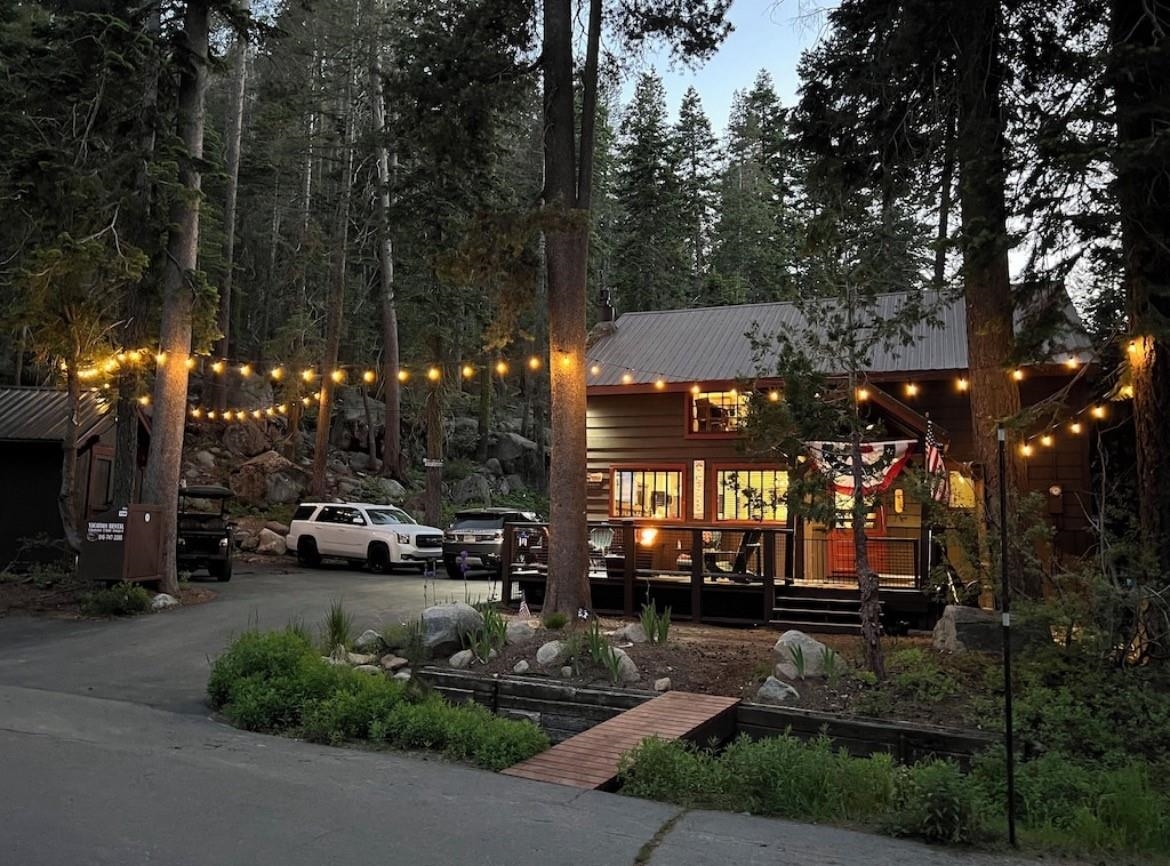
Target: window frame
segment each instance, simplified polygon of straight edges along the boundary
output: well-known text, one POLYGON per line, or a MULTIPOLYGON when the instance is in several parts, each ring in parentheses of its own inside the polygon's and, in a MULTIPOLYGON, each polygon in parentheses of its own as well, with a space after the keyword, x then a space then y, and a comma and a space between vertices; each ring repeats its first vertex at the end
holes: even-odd
POLYGON ((742 433, 742 424, 746 417, 749 402, 751 398, 750 391, 741 390, 733 385, 721 388, 713 388, 702 390, 698 394, 688 391, 684 403, 684 436, 689 439, 709 439, 722 440, 738 438, 742 433), (711 432, 707 431, 694 431, 692 425, 695 399, 706 394, 728 394, 732 391, 736 392, 737 398, 743 401, 743 414, 738 418, 740 426, 732 430, 711 432))
POLYGON ((686 522, 690 497, 688 473, 689 465, 682 463, 653 463, 631 462, 629 463, 611 464, 609 468, 609 488, 607 492, 607 506, 609 517, 615 520, 651 520, 661 523, 681 524, 686 522), (678 517, 655 517, 651 515, 626 515, 615 513, 616 474, 620 472, 642 472, 646 473, 663 472, 676 472, 679 477, 679 492, 678 517))
POLYGON ((721 496, 720 474, 728 472, 773 472, 786 474, 791 485, 791 467, 766 464, 757 464, 738 462, 718 462, 709 465, 707 483, 709 487, 707 521, 714 525, 764 526, 792 528, 793 522, 793 511, 786 502, 784 506, 785 514, 784 520, 745 518, 719 518, 719 508, 721 496))

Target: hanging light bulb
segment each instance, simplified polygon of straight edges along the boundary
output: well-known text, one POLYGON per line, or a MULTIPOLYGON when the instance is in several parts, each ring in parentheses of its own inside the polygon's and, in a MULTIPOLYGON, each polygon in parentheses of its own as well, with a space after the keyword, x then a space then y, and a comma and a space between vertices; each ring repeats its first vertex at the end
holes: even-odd
POLYGON ((247 413, 242 410, 238 410, 236 414, 236 418, 240 421, 244 421, 247 417, 247 413))
POLYGON ((1011 375, 1013 379, 1018 382, 1024 380, 1024 372, 1021 368, 1017 368, 1012 371, 1011 375))
POLYGON ((599 365, 593 364, 590 369, 591 374, 596 377, 596 376, 600 375, 601 371, 601 367, 599 365))
POLYGON ((541 359, 536 356, 531 356, 528 360, 528 365, 531 370, 535 371, 541 368, 541 359))
POLYGON ((1104 406, 1096 405, 1091 408, 1090 413, 1093 418, 1098 420, 1106 418, 1106 411, 1104 406))
POLYGON ((301 376, 302 380, 307 383, 312 382, 315 377, 315 371, 310 368, 302 371, 301 376))
POLYGON ((284 378, 285 373, 283 368, 279 366, 273 368, 270 372, 270 377, 275 381, 280 381, 284 378))
POLYGON ((276 413, 276 409, 270 406, 264 410, 266 415, 270 417, 274 416, 276 413))
POLYGON ((964 377, 960 377, 956 383, 957 390, 961 392, 966 392, 969 388, 969 383, 968 379, 964 377))
POLYGON ((239 369, 240 375, 244 378, 250 378, 253 372, 253 369, 251 365, 247 363, 241 365, 239 369))
POLYGON ((1054 443, 1054 437, 1049 434, 1045 434, 1040 437, 1040 442, 1042 446, 1047 447, 1051 447, 1054 443))
POLYGON ((209 410, 207 413, 207 419, 214 421, 216 418, 216 412, 213 410, 209 410))
POLYGON ((914 383, 907 383, 905 387, 905 393, 907 397, 913 397, 917 395, 919 391, 919 386, 914 383))
POLYGON ((308 407, 311 405, 311 401, 310 397, 306 396, 302 398, 302 402, 303 406, 308 407))
POLYGON ((1032 456, 1033 452, 1033 447, 1029 444, 1026 443, 1020 446, 1020 452, 1024 457, 1028 457, 1032 456))
POLYGON ((1065 366, 1071 369, 1077 369, 1079 366, 1079 359, 1074 355, 1070 355, 1065 362, 1065 366))
POLYGON ((145 406, 150 404, 151 400, 150 396, 143 394, 138 399, 139 404, 145 406))
POLYGON ((474 368, 470 364, 462 366, 462 374, 465 379, 470 379, 474 376, 475 372, 474 368))
POLYGON ((633 375, 627 371, 622 376, 622 383, 628 385, 633 382, 633 375))
POLYGON ((202 416, 202 410, 198 407, 194 407, 191 411, 191 415, 193 418, 198 419, 202 416))
POLYGON ((665 387, 665 381, 661 378, 657 378, 654 383, 655 388, 662 391, 665 387))
POLYGON ((225 363, 221 360, 217 360, 212 363, 211 368, 213 372, 218 375, 223 373, 225 368, 225 363))
POLYGON ((700 387, 697 383, 692 385, 690 390, 693 395, 697 395, 702 392, 700 387))
POLYGON ((255 420, 259 420, 263 417, 263 412, 259 409, 257 409, 252 412, 252 416, 255 420))
POLYGON ((342 369, 336 369, 331 372, 330 377, 333 382, 340 385, 345 379, 345 371, 342 369))
POLYGON ((367 370, 363 372, 362 379, 367 384, 371 384, 375 382, 377 377, 375 370, 367 370))
MULTIPOLYGON (((197 362, 195 357, 188 357, 186 360, 186 366, 188 370, 194 370, 197 362)), ((159 364, 165 364, 166 360, 166 353, 161 353, 156 359, 159 364)))
MULTIPOLYGON (((165 365, 167 354, 161 351, 154 355, 156 365, 161 366, 165 365)), ((188 369, 193 368, 193 358, 188 358, 188 369)))
POLYGON ((441 372, 438 367, 432 366, 427 370, 427 377, 430 382, 437 382, 441 377, 441 372))
POLYGON ((775 389, 769 390, 768 399, 772 402, 779 402, 781 396, 779 391, 775 389))
POLYGON ((397 379, 401 382, 406 382, 409 378, 409 372, 404 369, 400 369, 397 374, 397 379))
POLYGON ((500 359, 495 366, 495 371, 498 375, 502 376, 507 374, 508 370, 508 366, 506 362, 500 359))
POLYGON ((858 402, 863 402, 869 399, 870 393, 867 388, 862 387, 857 389, 856 398, 858 402))
POLYGON ((283 415, 287 414, 288 408, 286 404, 282 404, 277 407, 278 413, 283 415))

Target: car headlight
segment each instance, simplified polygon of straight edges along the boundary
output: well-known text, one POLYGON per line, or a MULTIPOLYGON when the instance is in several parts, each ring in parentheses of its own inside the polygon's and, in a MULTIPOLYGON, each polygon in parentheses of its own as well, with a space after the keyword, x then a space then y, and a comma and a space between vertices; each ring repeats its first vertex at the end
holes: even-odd
POLYGON ((229 541, 226 537, 219 539, 219 547, 222 549, 226 549, 229 545, 229 541))
POLYGON ((397 540, 400 544, 411 544, 411 537, 407 534, 399 533, 395 533, 397 540))
POLYGON ((443 537, 445 541, 449 541, 453 542, 458 540, 458 536, 452 532, 445 532, 443 537))

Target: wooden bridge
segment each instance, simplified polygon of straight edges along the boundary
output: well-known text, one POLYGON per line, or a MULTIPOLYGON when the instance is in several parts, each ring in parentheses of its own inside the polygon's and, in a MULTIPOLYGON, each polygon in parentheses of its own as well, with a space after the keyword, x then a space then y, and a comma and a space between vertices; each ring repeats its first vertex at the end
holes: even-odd
POLYGON ((671 691, 644 703, 567 740, 538 755, 501 772, 512 776, 587 789, 610 788, 616 783, 620 758, 647 738, 656 737, 666 740, 683 739, 702 742, 710 738, 727 739, 735 728, 735 708, 739 701, 735 698, 671 691))

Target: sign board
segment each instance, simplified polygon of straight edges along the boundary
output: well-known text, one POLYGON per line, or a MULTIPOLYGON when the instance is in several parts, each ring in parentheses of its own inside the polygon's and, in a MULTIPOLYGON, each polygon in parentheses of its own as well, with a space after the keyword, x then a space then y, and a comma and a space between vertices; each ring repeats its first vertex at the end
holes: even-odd
POLYGON ((136 505, 116 509, 112 509, 87 520, 83 528, 82 546, 78 568, 79 576, 85 580, 110 582, 123 580, 138 581, 156 581, 161 579, 161 509, 155 505, 136 505))
POLYGON ((444 460, 426 458, 428 459, 424 459, 424 467, 429 469, 430 468, 442 468, 444 464, 444 460))
POLYGON ((605 480, 605 472, 589 472, 587 475, 587 482, 591 484, 602 484, 605 480))
POLYGON ((703 520, 705 516, 705 460, 693 460, 692 492, 692 519, 703 520))

